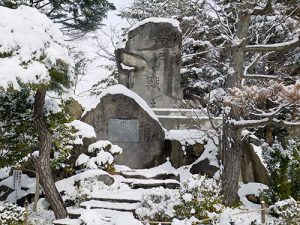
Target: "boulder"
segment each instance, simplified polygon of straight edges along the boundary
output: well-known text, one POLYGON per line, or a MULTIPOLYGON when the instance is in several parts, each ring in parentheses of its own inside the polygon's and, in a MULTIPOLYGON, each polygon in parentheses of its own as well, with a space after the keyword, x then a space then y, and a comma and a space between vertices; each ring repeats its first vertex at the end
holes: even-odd
POLYGON ((193 164, 190 170, 191 173, 194 174, 206 175, 206 176, 210 177, 210 178, 214 176, 214 175, 219 169, 218 167, 211 165, 210 166, 210 162, 207 158, 197 163, 193 164))
POLYGON ((164 132, 156 116, 143 99, 141 99, 138 95, 121 85, 116 85, 107 89, 100 97, 100 102, 92 109, 83 116, 82 121, 87 123, 94 127, 96 134, 96 140, 108 140, 119 146, 123 149, 123 153, 116 157, 115 164, 123 164, 133 168, 147 168, 159 165, 165 161, 165 155, 163 150, 164 132))
POLYGON ((242 144, 243 152, 241 170, 241 174, 242 180, 244 183, 255 182, 259 183, 268 184, 268 182, 269 178, 267 169, 265 167, 258 156, 255 152, 253 147, 251 143, 245 138, 242 144))

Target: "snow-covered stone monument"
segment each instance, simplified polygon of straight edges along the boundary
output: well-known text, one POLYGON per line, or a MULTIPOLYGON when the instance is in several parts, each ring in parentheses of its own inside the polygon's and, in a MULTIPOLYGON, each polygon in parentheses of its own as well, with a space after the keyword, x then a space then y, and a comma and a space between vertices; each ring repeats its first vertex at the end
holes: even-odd
POLYGON ((127 38, 124 42, 120 44, 116 51, 116 57, 118 68, 118 82, 135 92, 143 98, 151 108, 171 108, 175 105, 180 105, 183 93, 180 84, 181 45, 182 39, 182 35, 179 27, 179 23, 177 20, 165 18, 149 18, 140 22, 131 28, 128 33, 127 38))
POLYGON ((91 125, 95 130, 96 136, 96 140, 108 140, 119 146, 123 149, 123 153, 116 158, 116 163, 124 164, 132 168, 149 168, 160 164, 165 161, 165 154, 163 151, 163 144, 165 135, 162 127, 157 117, 142 98, 122 85, 115 85, 105 90, 99 97, 99 101, 95 102, 94 107, 82 117, 82 121, 91 125))

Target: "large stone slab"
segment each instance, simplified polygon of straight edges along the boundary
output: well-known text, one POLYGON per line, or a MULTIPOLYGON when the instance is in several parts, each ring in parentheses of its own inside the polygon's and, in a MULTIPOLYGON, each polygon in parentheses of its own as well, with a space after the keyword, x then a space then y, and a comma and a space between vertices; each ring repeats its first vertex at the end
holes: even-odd
POLYGON ((180 84, 181 47, 182 35, 177 20, 162 18, 149 18, 137 24, 129 31, 126 44, 116 50, 116 59, 118 67, 118 82, 137 93, 153 108, 172 107, 175 105, 180 105, 183 94, 180 84))
POLYGON ((108 140, 119 146, 123 149, 123 153, 117 157, 115 163, 118 164, 123 164, 133 168, 147 168, 159 165, 165 161, 165 155, 163 151, 164 131, 155 115, 143 100, 133 92, 121 85, 118 85, 107 90, 107 92, 101 97, 100 102, 97 106, 85 114, 82 120, 95 128, 96 136, 96 140, 108 140))

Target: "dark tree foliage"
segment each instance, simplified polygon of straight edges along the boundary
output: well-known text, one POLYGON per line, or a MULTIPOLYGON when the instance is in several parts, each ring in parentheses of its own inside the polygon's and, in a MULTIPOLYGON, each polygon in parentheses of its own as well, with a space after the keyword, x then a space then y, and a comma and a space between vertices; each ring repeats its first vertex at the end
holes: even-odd
POLYGON ((46 15, 56 23, 62 24, 62 30, 66 33, 70 34, 75 37, 78 37, 87 33, 95 30, 101 25, 101 21, 106 17, 106 13, 110 10, 115 10, 114 5, 106 0, 18 0, 14 1, 8 0, 0 0, 0 5, 11 8, 16 8, 21 5, 25 5, 36 8, 41 12, 46 15))
POLYGON ((33 119, 30 110, 32 106, 32 102, 30 100, 30 90, 23 88, 19 91, 14 90, 13 88, 9 88, 6 92, 2 91, 0 93, 0 119, 0 159, 0 168, 8 165, 12 165, 21 160, 25 156, 29 153, 33 151, 34 146, 37 146, 37 137, 35 134, 33 126, 32 127, 33 119))
MULTIPOLYGON (((10 86, 6 91, 0 90, 0 168, 7 166, 15 165, 23 161, 26 156, 38 149, 38 138, 33 125, 34 121, 32 109, 33 110, 34 99, 33 92, 25 84, 20 84, 21 88, 17 90, 10 86)), ((65 124, 73 120, 65 111, 65 103, 61 103, 62 111, 53 113, 48 110, 46 113, 45 121, 48 128, 53 136, 52 149, 52 155, 51 162, 52 170, 59 169, 61 163, 63 163, 70 154, 71 149, 69 144, 74 138, 74 129, 65 124)))

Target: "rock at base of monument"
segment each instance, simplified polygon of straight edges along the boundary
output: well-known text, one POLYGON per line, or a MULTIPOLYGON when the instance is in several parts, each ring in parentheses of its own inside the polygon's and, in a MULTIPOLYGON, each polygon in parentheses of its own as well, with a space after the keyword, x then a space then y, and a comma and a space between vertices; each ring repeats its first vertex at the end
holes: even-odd
POLYGON ((242 164, 241 167, 241 171, 242 179, 243 183, 255 182, 259 183, 268 184, 269 180, 268 172, 267 170, 256 153, 255 153, 253 145, 246 139, 245 138, 242 144, 243 152, 242 164))
POLYGON ((212 178, 214 175, 219 169, 218 167, 211 165, 208 159, 205 159, 195 164, 191 167, 190 172, 193 174, 207 175, 208 177, 212 178))
POLYGON ((164 145, 166 154, 169 157, 172 164, 175 168, 178 168, 185 165, 189 165, 195 162, 202 154, 204 150, 204 144, 198 143, 196 143, 192 145, 183 146, 178 140, 165 140, 164 145), (182 150, 184 146, 185 150, 182 150))
POLYGON ((250 194, 245 196, 247 199, 249 201, 255 204, 261 204, 260 198, 257 196, 253 194, 250 194))

